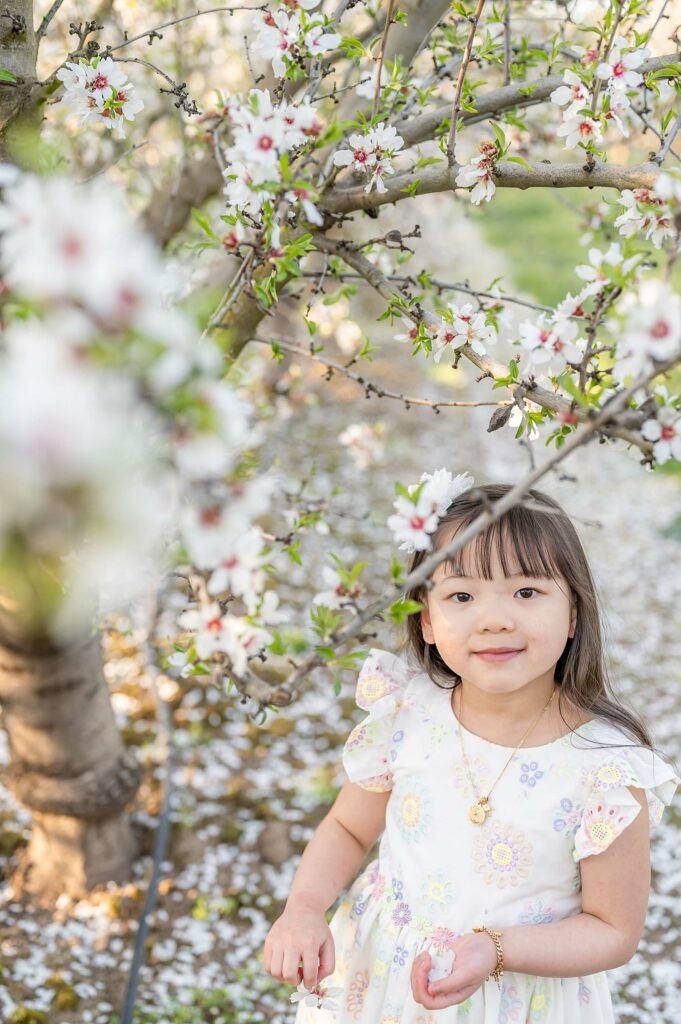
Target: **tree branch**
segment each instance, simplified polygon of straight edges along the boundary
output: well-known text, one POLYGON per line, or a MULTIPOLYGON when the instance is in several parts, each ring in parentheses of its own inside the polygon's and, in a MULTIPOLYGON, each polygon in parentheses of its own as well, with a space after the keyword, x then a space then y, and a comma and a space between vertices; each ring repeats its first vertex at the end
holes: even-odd
MULTIPOLYGON (((554 164, 547 161, 530 169, 520 165, 503 162, 494 166, 493 179, 496 187, 523 189, 535 187, 567 188, 574 187, 611 187, 619 190, 645 187, 652 188, 659 169, 652 161, 636 166, 597 163, 591 172, 582 163, 554 164)), ((376 191, 365 192, 363 188, 337 188, 326 194, 319 204, 320 208, 332 214, 350 213, 355 210, 370 210, 417 195, 454 190, 459 187, 452 183, 459 167, 455 164, 451 169, 444 162, 424 168, 421 172, 410 172, 398 175, 390 181, 384 193, 376 191)))
MULTIPOLYGON (((404 294, 392 289, 383 274, 361 254, 349 248, 347 243, 316 234, 313 238, 317 248, 341 257, 350 266, 359 272, 383 298, 392 303, 397 297, 404 298, 404 294)), ((582 422, 588 422, 592 412, 573 408, 570 400, 533 382, 534 378, 527 380, 521 379, 507 387, 512 396, 521 387, 523 397, 558 415, 570 414, 582 422)), ((637 429, 647 416, 638 410, 628 410, 625 421, 617 425, 605 427, 602 432, 606 436, 620 439, 639 448, 647 459, 651 459, 653 448, 651 442, 645 440, 637 429)), ((486 356, 482 356, 466 344, 457 351, 482 371, 482 378, 487 377, 496 380, 508 377, 508 367, 486 356)), ((436 331, 442 323, 441 318, 427 310, 422 310, 420 319, 418 313, 405 309, 404 314, 416 324, 422 321, 429 330, 436 331)))
MULTIPOLYGON (((465 113, 462 118, 464 126, 481 121, 516 107, 528 107, 543 102, 549 98, 552 91, 564 83, 562 73, 544 77, 533 82, 526 82, 505 86, 482 93, 477 93, 474 98, 475 112, 465 113)), ((395 127, 403 139, 406 147, 432 138, 439 125, 450 116, 451 104, 445 103, 402 124, 399 118, 395 121, 395 127)), ((681 59, 681 52, 677 51, 661 57, 652 58, 643 62, 638 70, 644 75, 652 71, 657 71, 668 65, 681 59)))
POLYGON ((476 8, 471 20, 471 26, 462 61, 458 71, 454 99, 450 116, 450 128, 446 153, 449 167, 453 168, 455 164, 455 140, 458 117, 465 75, 469 65, 475 35, 485 0, 478 0, 476 8))

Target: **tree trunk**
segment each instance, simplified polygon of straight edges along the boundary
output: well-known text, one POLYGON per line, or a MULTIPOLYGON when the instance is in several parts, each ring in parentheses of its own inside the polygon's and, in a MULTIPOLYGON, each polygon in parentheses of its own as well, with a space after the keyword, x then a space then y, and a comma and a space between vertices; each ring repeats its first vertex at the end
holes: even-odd
POLYGON ((16 893, 27 893, 48 903, 62 892, 79 898, 96 885, 110 880, 121 882, 129 879, 136 850, 129 822, 123 811, 138 789, 141 772, 133 755, 125 749, 117 730, 104 675, 99 636, 89 638, 64 650, 9 640, 6 632, 0 639, 0 700, 10 748, 9 789, 33 814, 32 837, 12 880, 16 893))
POLYGON ((13 73, 16 77, 16 83, 0 83, 0 160, 23 164, 30 161, 39 139, 40 126, 42 119, 42 105, 35 100, 36 60, 38 47, 34 25, 32 0, 6 0, 3 4, 3 15, 0 19, 0 67, 13 73))

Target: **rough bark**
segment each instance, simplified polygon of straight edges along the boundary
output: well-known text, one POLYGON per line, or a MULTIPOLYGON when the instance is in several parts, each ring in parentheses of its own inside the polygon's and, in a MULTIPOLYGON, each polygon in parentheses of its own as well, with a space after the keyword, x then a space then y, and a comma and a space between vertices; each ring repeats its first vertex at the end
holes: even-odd
POLYGON ((33 815, 33 834, 13 880, 15 888, 49 901, 63 891, 79 897, 99 883, 127 880, 135 851, 131 828, 122 811, 137 791, 141 772, 133 756, 125 748, 118 733, 103 672, 99 636, 90 637, 66 649, 53 649, 43 643, 27 644, 6 636, 0 637, 0 704, 11 750, 8 786, 33 815))
POLYGON ((0 67, 12 72, 17 78, 17 83, 0 83, 0 161, 18 162, 20 151, 30 144, 31 136, 35 136, 39 128, 43 107, 36 106, 32 98, 32 90, 36 77, 37 40, 33 20, 32 0, 7 0, 3 5, 4 17, 0 17, 0 67))

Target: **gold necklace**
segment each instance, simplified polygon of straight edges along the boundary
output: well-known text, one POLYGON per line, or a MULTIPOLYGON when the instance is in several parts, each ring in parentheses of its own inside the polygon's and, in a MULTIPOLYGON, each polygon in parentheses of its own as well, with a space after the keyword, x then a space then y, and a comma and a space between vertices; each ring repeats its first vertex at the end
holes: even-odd
MULTIPOLYGON (((551 703, 558 687, 555 687, 551 696, 537 718, 528 729, 511 754, 486 796, 479 796, 476 803, 471 806, 468 813, 469 819, 473 824, 480 824, 484 823, 486 816, 492 810, 489 803, 489 796, 516 752, 531 730, 537 723, 551 703)), ((462 754, 469 783, 474 794, 478 797, 478 791, 473 779, 469 763, 464 750, 461 723, 461 719, 457 719, 457 728, 462 754)), ((463 690, 461 694, 459 713, 462 717, 463 690)), ((452 694, 452 709, 453 707, 453 692, 452 694)))

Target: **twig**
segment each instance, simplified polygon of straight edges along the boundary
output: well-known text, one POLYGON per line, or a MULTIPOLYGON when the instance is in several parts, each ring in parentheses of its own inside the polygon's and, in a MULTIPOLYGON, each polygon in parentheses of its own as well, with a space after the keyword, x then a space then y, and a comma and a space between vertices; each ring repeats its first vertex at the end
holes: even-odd
MULTIPOLYGON (((343 365, 318 355, 311 351, 280 339, 266 338, 255 335, 252 340, 271 346, 275 344, 280 348, 293 354, 303 356, 324 365, 331 371, 336 371, 364 387, 367 399, 373 393, 382 398, 388 398, 402 401, 408 410, 412 405, 431 408, 437 413, 440 408, 451 407, 510 406, 514 404, 513 400, 507 401, 431 401, 426 399, 416 398, 399 393, 389 391, 370 382, 366 381, 364 377, 349 370, 349 365, 343 365)), ((325 377, 329 380, 332 374, 330 371, 325 377)))
POLYGON ((661 165, 675 138, 681 128, 681 114, 679 114, 676 119, 673 125, 667 132, 664 138, 663 144, 657 154, 652 158, 652 162, 661 165))
POLYGON ((36 43, 39 43, 46 31, 49 25, 62 5, 65 0, 54 0, 53 4, 42 20, 35 34, 36 43))
MULTIPOLYGON (((555 311, 553 307, 541 304, 506 294, 496 295, 489 291, 473 288, 460 282, 447 282, 429 276, 427 283, 435 288, 439 292, 450 290, 463 292, 472 296, 489 298, 500 303, 511 303, 541 312, 553 313, 555 311)), ((387 281, 399 284, 406 284, 416 288, 418 283, 416 278, 408 275, 385 275, 387 281)), ((366 280, 361 273, 346 271, 331 272, 334 280, 366 280)), ((316 278, 318 273, 304 270, 300 276, 305 277, 316 278)), ((567 319, 582 320, 587 320, 586 315, 572 314, 567 319)))
POLYGON ((159 36, 160 30, 167 28, 180 23, 203 15, 222 12, 231 14, 236 11, 243 10, 261 11, 267 9, 267 4, 255 6, 247 6, 237 5, 230 7, 221 7, 208 9, 201 11, 196 11, 192 13, 161 24, 136 36, 129 38, 126 37, 122 42, 112 47, 106 47, 106 53, 111 53, 132 43, 138 40, 150 36, 150 44, 154 37, 159 36))
POLYGON ((471 20, 471 27, 460 68, 458 73, 452 110, 450 128, 446 153, 450 172, 455 168, 455 158, 454 154, 457 120, 460 109, 460 103, 464 80, 470 60, 473 43, 479 20, 485 0, 477 0, 476 8, 471 20))
POLYGON ((381 81, 380 83, 386 45, 392 18, 395 0, 388 0, 388 8, 378 56, 375 77, 374 96, 371 116, 373 120, 377 113, 381 94, 381 81))
POLYGON ((503 18, 504 30, 504 85, 508 86, 510 83, 510 69, 512 42, 511 33, 511 5, 510 0, 506 0, 503 18))

